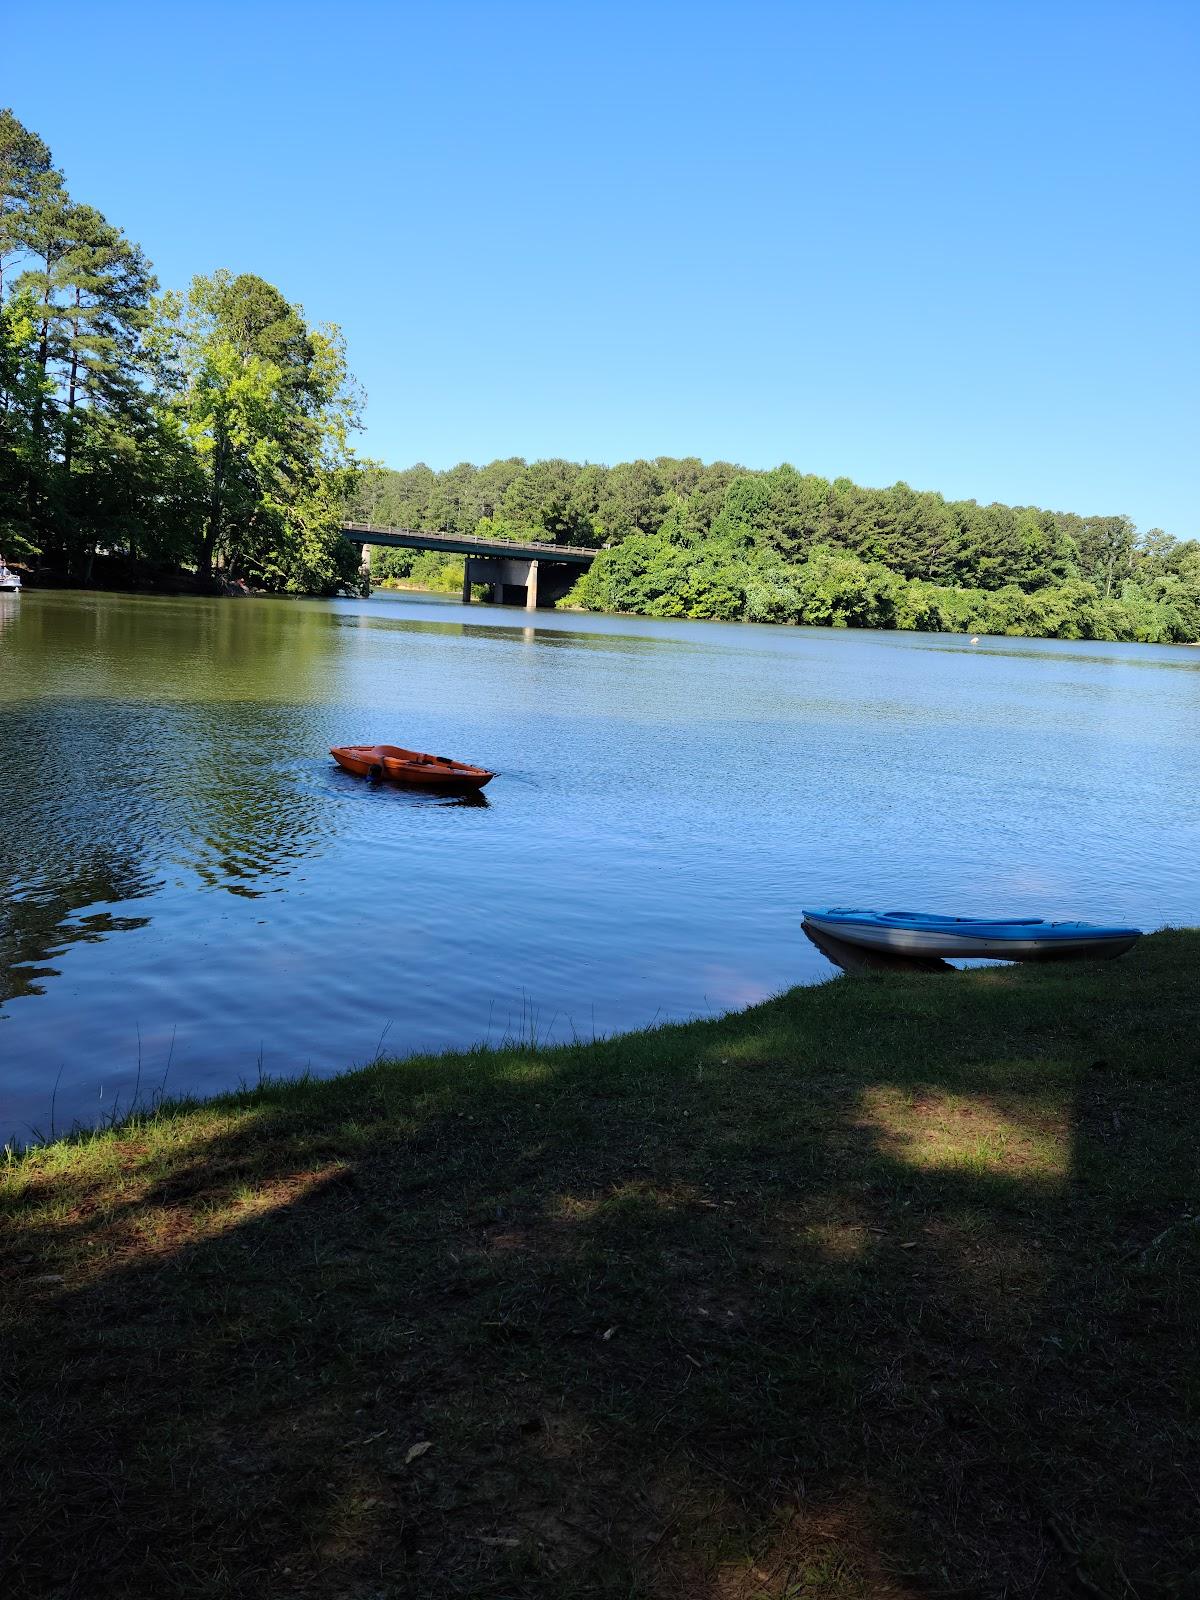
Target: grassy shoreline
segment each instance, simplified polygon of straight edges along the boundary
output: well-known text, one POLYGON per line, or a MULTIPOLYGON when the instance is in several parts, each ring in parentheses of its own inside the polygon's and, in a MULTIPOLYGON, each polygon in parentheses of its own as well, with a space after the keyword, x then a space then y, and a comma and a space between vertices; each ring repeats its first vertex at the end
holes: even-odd
POLYGON ((597 1596, 796 1600, 889 1596, 1161 1596, 1192 1592, 1200 1577, 1195 1126, 1200 1105, 1200 930, 1155 935, 1118 963, 843 979, 725 1017, 558 1049, 505 1048, 376 1065, 334 1080, 281 1083, 156 1114, 15 1157, 0 1177, 4 1590, 11 1596, 597 1596))

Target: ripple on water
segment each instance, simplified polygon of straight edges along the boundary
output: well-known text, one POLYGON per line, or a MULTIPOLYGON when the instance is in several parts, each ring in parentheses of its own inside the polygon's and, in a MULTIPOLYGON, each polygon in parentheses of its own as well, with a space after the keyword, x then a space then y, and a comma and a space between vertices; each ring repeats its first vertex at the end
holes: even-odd
POLYGON ((57 1124, 127 1104, 136 1084, 209 1093, 268 1072, 329 1071, 388 1049, 435 1049, 530 1032, 562 1039, 737 1006, 833 970, 798 929, 804 902, 910 903, 1156 924, 1197 920, 1200 660, 1183 650, 903 636, 547 615, 411 601, 230 602, 28 593, 0 612, 0 1133, 45 1124, 55 1078, 57 1124), (482 762, 503 774, 474 804, 359 782, 328 761, 330 743, 385 738, 482 762))

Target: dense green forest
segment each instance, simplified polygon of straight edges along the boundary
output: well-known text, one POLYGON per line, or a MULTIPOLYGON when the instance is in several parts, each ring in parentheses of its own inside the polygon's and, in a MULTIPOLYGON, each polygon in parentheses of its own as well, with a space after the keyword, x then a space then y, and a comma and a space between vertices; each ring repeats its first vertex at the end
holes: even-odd
MULTIPOLYGON (((1156 528, 1140 536, 1127 516, 1093 516, 946 499, 899 483, 882 490, 801 473, 789 466, 758 472, 722 462, 662 458, 603 466, 512 458, 477 467, 465 463, 439 473, 421 464, 402 472, 373 468, 364 473, 354 497, 354 516, 377 523, 607 547, 563 603, 589 609, 680 617, 1164 642, 1200 640, 1200 542, 1180 541, 1156 528)), ((449 587, 444 558, 376 548, 375 577, 442 574, 430 587, 449 587)))
MULTIPOLYGON (((391 525, 605 546, 564 604, 599 610, 687 617, 1173 642, 1200 640, 1200 546, 1154 529, 1140 536, 1129 519, 954 500, 899 484, 877 490, 780 467, 768 472, 686 458, 601 465, 513 458, 446 470, 365 468, 348 444, 361 408, 337 327, 315 326, 273 286, 249 272, 197 276, 186 291, 162 291, 142 250, 92 206, 73 199, 43 140, 0 110, 0 552, 52 579, 119 583, 184 575, 202 588, 236 579, 276 592, 332 593, 357 583, 358 553, 338 535, 343 515, 391 525)), ((437 554, 375 550, 375 575, 455 588, 462 570, 437 554)))
POLYGON ((347 438, 357 423, 358 402, 337 328, 309 326, 301 309, 255 274, 223 271, 195 278, 186 292, 162 292, 143 250, 91 205, 74 200, 45 143, 6 110, 0 110, 0 552, 51 579, 123 582, 181 574, 203 589, 236 578, 270 590, 329 593, 357 580, 358 556, 337 531, 359 469, 347 438))

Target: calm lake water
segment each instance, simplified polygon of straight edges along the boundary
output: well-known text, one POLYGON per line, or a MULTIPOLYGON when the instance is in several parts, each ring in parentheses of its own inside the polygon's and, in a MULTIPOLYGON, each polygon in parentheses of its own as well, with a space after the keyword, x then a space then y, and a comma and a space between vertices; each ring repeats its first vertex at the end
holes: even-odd
POLYGON ((562 1040, 741 1006, 833 970, 800 931, 800 907, 828 902, 1130 921, 1145 927, 1200 921, 1200 652, 1183 649, 644 621, 499 609, 407 595, 341 601, 201 600, 35 592, 0 599, 0 1137, 51 1128, 95 1120, 140 1092, 215 1092, 266 1073, 329 1072, 374 1056, 528 1035, 562 1040), (326 753, 330 743, 384 740, 449 754, 500 770, 481 803, 463 803, 370 785, 339 772, 326 753))

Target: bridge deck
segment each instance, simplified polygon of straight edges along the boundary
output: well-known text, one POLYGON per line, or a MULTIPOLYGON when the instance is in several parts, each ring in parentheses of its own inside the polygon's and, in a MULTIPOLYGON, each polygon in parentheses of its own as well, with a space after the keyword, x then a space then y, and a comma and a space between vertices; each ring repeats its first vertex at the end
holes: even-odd
POLYGON ((341 533, 350 542, 362 545, 444 551, 448 553, 567 563, 580 566, 589 566, 599 551, 589 548, 545 543, 487 539, 476 536, 414 531, 354 522, 342 524, 341 533))

